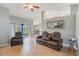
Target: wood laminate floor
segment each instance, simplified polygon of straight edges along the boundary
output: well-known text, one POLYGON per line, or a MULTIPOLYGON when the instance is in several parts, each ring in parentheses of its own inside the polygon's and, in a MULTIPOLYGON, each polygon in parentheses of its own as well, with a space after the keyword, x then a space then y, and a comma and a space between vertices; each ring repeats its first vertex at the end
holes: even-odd
POLYGON ((30 37, 28 37, 26 38, 25 36, 24 40, 24 44, 23 45, 15 46, 12 47, 8 45, 9 46, 0 47, 0 56, 74 56, 77 54, 75 52, 66 47, 63 47, 61 51, 58 51, 47 47, 42 45, 37 44, 35 39, 30 37))

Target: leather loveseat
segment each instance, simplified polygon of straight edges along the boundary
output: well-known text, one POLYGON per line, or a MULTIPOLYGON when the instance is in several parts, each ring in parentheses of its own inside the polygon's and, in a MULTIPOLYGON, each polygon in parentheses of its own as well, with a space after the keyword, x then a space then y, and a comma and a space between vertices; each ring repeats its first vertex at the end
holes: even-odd
POLYGON ((43 35, 41 35, 36 38, 36 42, 39 44, 46 46, 53 49, 60 50, 62 48, 63 40, 61 37, 61 33, 57 32, 53 32, 52 34, 45 31, 41 34, 43 35))

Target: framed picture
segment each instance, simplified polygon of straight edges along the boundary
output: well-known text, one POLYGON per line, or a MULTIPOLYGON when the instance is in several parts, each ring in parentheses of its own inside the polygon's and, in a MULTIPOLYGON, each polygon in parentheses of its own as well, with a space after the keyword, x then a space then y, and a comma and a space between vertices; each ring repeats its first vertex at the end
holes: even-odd
POLYGON ((64 29, 64 24, 65 24, 64 20, 56 20, 58 21, 54 21, 50 22, 52 21, 48 22, 47 23, 47 29, 64 29))

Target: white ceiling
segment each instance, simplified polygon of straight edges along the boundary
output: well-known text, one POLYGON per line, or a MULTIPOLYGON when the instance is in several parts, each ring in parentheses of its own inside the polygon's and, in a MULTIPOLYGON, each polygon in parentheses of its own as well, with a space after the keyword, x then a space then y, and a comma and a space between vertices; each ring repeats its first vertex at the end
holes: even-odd
POLYGON ((23 8, 24 4, 22 3, 3 3, 1 4, 0 2, 0 6, 2 6, 8 8, 9 8, 10 12, 10 15, 14 15, 15 16, 24 18, 34 20, 36 23, 36 20, 40 20, 41 18, 41 11, 45 11, 45 15, 48 19, 48 17, 60 16, 64 16, 70 14, 70 5, 72 4, 66 3, 39 3, 35 5, 38 5, 40 8, 36 10, 36 8, 33 12, 27 9, 26 10, 23 8))

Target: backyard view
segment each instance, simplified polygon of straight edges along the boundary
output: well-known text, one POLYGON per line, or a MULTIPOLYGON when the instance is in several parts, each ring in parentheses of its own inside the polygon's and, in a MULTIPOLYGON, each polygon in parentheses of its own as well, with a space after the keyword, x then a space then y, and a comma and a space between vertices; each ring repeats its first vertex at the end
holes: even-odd
POLYGON ((23 24, 12 24, 12 36, 16 35, 15 34, 15 32, 22 32, 23 36, 27 36, 31 34, 30 29, 31 28, 27 25, 25 24, 21 25, 23 24))

